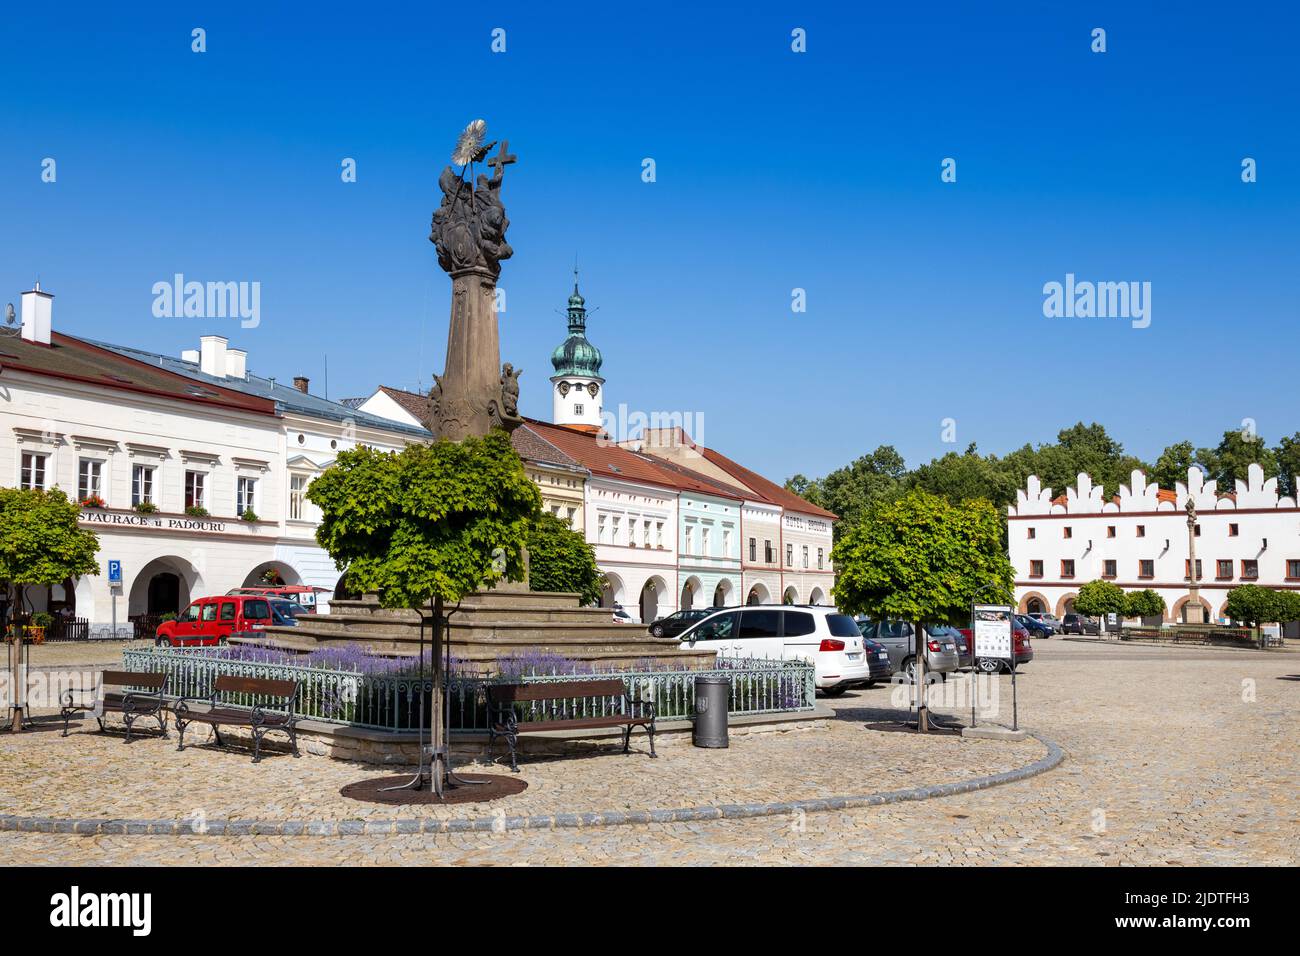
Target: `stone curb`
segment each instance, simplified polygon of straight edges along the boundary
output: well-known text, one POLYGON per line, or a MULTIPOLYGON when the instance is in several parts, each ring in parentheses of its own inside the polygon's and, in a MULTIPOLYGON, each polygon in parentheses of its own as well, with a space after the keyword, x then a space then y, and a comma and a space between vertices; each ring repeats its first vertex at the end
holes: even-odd
POLYGON ((199 836, 336 836, 458 833, 561 829, 640 824, 694 822, 844 810, 962 794, 1028 779, 1056 768, 1064 758, 1064 752, 1054 741, 1036 734, 1030 734, 1049 750, 1042 758, 1020 768, 962 782, 924 786, 880 793, 761 804, 735 804, 637 811, 587 812, 529 816, 503 816, 451 819, 411 818, 376 821, 353 820, 283 821, 241 820, 214 820, 198 827, 190 821, 158 819, 53 818, 0 815, 0 831, 86 835, 199 836))

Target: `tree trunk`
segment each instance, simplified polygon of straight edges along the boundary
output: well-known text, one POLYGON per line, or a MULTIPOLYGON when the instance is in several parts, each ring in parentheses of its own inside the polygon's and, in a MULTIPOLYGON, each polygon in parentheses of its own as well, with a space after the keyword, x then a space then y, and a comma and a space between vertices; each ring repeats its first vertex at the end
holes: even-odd
POLYGON ((921 622, 917 621, 914 625, 915 633, 915 647, 916 661, 915 672, 917 700, 918 732, 923 733, 928 733, 928 716, 925 693, 925 677, 926 673, 925 658, 925 632, 921 622))
POLYGON ((431 715, 431 744, 433 756, 431 763, 431 789, 441 797, 447 770, 446 762, 448 740, 446 735, 443 691, 444 679, 443 655, 444 651, 443 616, 443 598, 437 595, 431 607, 433 613, 431 646, 432 650, 432 689, 430 697, 431 715))

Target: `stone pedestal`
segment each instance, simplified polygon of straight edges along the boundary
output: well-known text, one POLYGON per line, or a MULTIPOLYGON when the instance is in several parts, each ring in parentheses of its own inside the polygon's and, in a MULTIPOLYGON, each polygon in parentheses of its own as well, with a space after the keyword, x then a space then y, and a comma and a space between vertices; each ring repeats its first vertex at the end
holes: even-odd
POLYGON ((472 269, 452 274, 452 298, 445 371, 440 380, 435 406, 431 410, 430 427, 437 438, 459 441, 471 435, 484 435, 494 427, 509 427, 501 409, 502 396, 499 333, 495 309, 496 279, 488 269, 472 269))

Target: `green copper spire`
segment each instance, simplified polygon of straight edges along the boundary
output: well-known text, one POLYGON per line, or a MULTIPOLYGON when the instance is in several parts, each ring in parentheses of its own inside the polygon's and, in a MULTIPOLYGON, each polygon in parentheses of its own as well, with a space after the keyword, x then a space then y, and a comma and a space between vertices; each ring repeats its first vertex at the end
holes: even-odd
POLYGON ((586 339, 586 317, 585 300, 578 290, 578 271, 575 265, 574 290, 568 301, 568 338, 554 350, 551 360, 557 375, 568 375, 598 377, 603 360, 600 351, 586 339))

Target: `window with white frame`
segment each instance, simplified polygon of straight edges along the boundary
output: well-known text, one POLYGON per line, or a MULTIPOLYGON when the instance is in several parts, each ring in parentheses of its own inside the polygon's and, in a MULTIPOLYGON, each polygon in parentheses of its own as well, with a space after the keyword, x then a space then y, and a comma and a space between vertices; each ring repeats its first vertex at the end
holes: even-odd
POLYGON ((79 462, 78 477, 78 501, 85 501, 93 497, 102 498, 102 468, 103 462, 98 460, 82 458, 79 462))
POLYGON ((257 479, 242 476, 237 479, 236 513, 241 516, 249 511, 255 511, 255 502, 257 479))
POLYGON ((154 502, 153 491, 155 468, 151 466, 138 464, 133 466, 132 475, 132 505, 149 504, 154 502))
POLYGON ((690 555, 694 553, 694 529, 689 525, 684 528, 684 546, 683 553, 690 555))
POLYGON ((722 532, 722 549, 724 557, 730 557, 731 543, 732 534, 730 529, 724 528, 722 532))
POLYGON ((664 547, 664 522, 660 521, 656 523, 656 541, 657 547, 662 548, 664 547))
POLYGON ((603 513, 598 513, 598 519, 597 538, 599 543, 603 544, 607 542, 607 516, 603 513))
POLYGON ((701 528, 701 554, 706 557, 711 556, 711 528, 706 525, 701 528))
POLYGON ((47 461, 47 455, 33 452, 23 452, 21 458, 20 487, 26 489, 37 489, 44 490, 46 486, 45 482, 47 461))
POLYGON ((289 519, 294 520, 303 520, 305 493, 308 482, 307 476, 295 474, 290 476, 289 509, 289 519))
POLYGON ((794 557, 793 544, 787 542, 786 547, 786 564, 789 568, 794 566, 794 557))
POLYGON ((642 541, 643 547, 648 548, 652 547, 651 528, 651 521, 648 519, 644 519, 642 526, 642 541))
POLYGON ((613 516, 612 527, 611 544, 618 545, 621 541, 621 516, 613 516))
POLYGON ((187 471, 185 475, 185 508, 205 508, 205 494, 206 476, 205 472, 187 471))
POLYGON ((806 546, 802 546, 801 554, 802 560, 802 567, 807 570, 809 566, 809 547, 805 545, 806 546))

